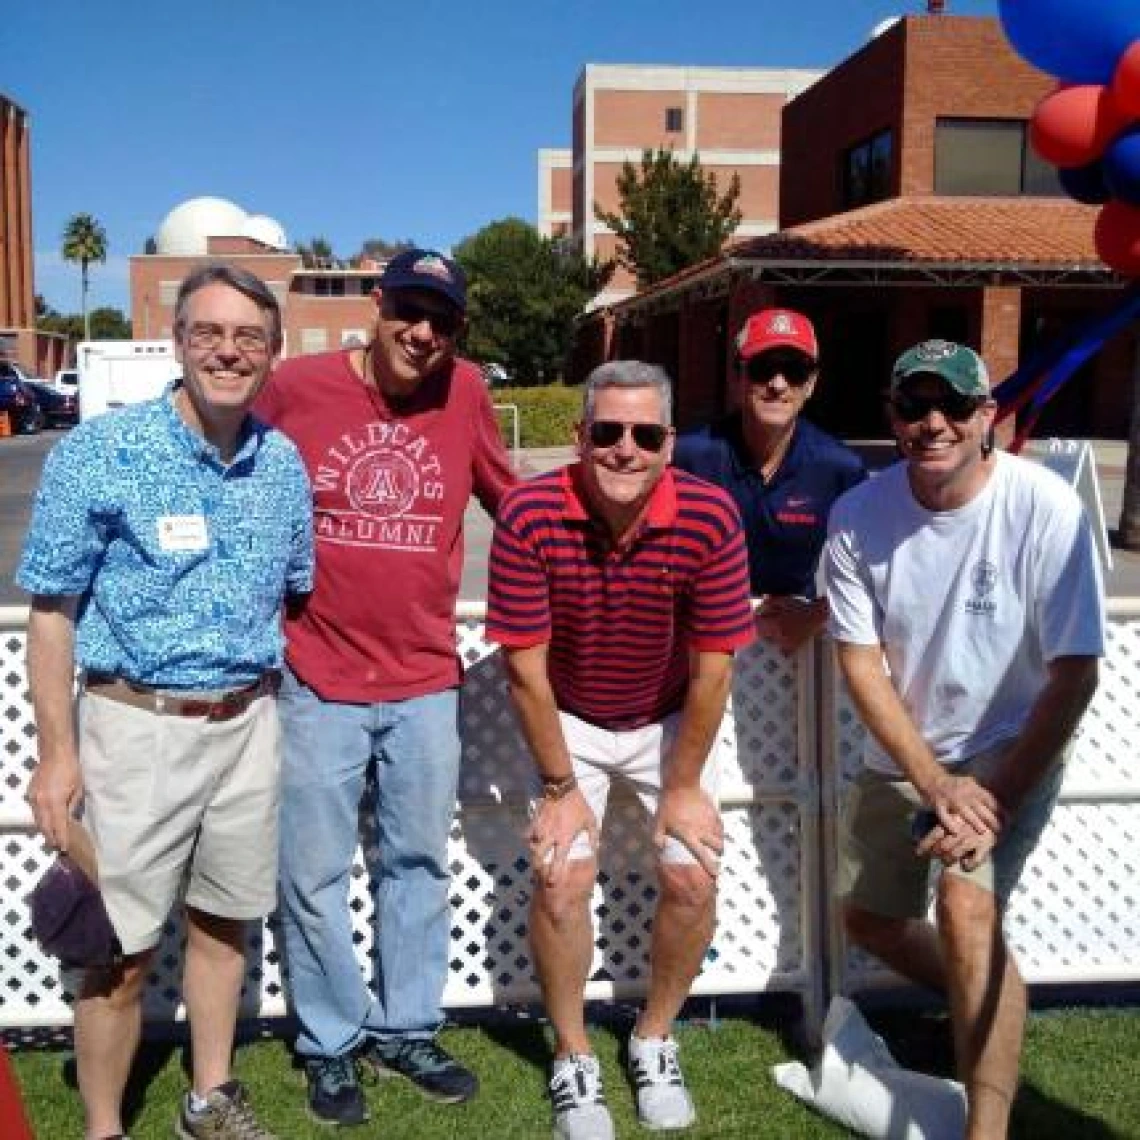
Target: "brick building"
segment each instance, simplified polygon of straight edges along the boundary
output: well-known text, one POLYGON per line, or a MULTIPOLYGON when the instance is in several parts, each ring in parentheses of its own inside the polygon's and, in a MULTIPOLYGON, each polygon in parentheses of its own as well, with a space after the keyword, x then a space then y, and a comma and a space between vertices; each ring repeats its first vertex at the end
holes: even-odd
MULTIPOLYGON (((808 312, 820 331, 824 376, 809 412, 818 423, 849 438, 883 435, 880 392, 892 360, 904 347, 930 335, 962 340, 980 349, 995 379, 1003 378, 1028 354, 1083 318, 1105 312, 1124 285, 1096 256, 1092 235, 1096 211, 1062 196, 1053 171, 1036 160, 1026 142, 1026 125, 1036 103, 1054 84, 1015 55, 993 19, 927 14, 900 19, 788 104, 783 115, 779 233, 733 243, 722 255, 620 303, 584 326, 579 343, 579 370, 605 356, 642 356, 665 364, 678 381, 678 420, 683 426, 708 418, 727 406, 732 339, 750 311, 765 304, 781 303, 808 312)), ((1036 434, 1126 436, 1138 337, 1131 329, 1117 336, 1047 408, 1036 434)))
MULTIPOLYGON (((697 153, 703 168, 717 177, 718 185, 726 190, 734 173, 741 179, 739 206, 743 216, 736 235, 742 237, 769 233, 777 227, 778 214, 781 113, 785 104, 820 76, 816 71, 756 68, 752 69, 589 64, 582 70, 573 92, 573 149, 539 151, 539 231, 545 234, 569 233, 584 255, 612 258, 617 250, 617 237, 594 214, 595 205, 613 213, 620 207, 616 184, 624 162, 638 163, 646 149, 669 148, 684 162, 697 153)), ((631 275, 620 270, 598 301, 605 304, 635 291, 631 275)))
POLYGON ((35 302, 30 175, 30 131, 27 113, 11 100, 0 94, 0 359, 15 360, 29 375, 50 376, 65 363, 66 338, 57 334, 41 333, 35 329, 35 302))
POLYGON ((250 271, 263 280, 275 294, 282 310, 286 356, 310 353, 366 341, 376 313, 371 296, 384 265, 376 261, 349 268, 337 266, 306 266, 300 254, 292 251, 279 224, 264 215, 251 215, 224 199, 200 198, 178 205, 160 225, 155 240, 156 252, 130 257, 131 316, 133 337, 140 339, 163 339, 172 336, 174 305, 180 281, 196 266, 211 260, 222 260, 250 271))

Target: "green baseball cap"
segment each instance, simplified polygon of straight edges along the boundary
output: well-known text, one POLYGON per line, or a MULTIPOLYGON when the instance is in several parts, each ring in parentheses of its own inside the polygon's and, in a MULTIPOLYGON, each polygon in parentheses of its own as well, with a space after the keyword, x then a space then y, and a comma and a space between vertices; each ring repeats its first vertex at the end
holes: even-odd
POLYGON ((919 375, 930 375, 940 378, 962 395, 984 397, 990 394, 988 371, 981 357, 970 348, 950 341, 932 339, 920 343, 904 352, 897 360, 892 371, 890 388, 893 393, 909 378, 919 375))

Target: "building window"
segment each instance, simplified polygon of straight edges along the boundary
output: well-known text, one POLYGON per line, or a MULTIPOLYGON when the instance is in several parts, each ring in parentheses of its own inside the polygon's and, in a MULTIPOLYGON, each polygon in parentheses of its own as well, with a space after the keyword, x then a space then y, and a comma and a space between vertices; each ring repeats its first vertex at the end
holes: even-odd
POLYGON ((679 107, 668 107, 665 112, 665 128, 667 132, 679 132, 683 130, 683 109, 679 107))
POLYGON ((843 156, 842 179, 842 206, 847 209, 865 205, 885 199, 890 196, 893 153, 893 133, 887 128, 846 151, 843 156))
POLYGON ((328 331, 324 328, 302 328, 301 333, 301 344, 300 349, 302 354, 307 354, 325 351, 328 346, 328 331))
POLYGON ((180 285, 180 281, 162 280, 159 284, 159 304, 166 307, 171 307, 175 304, 180 285))
POLYGON ((1063 196, 1056 169, 1037 157, 1028 142, 1027 122, 1020 120, 1001 120, 940 118, 936 121, 935 142, 935 193, 947 195, 1063 196))

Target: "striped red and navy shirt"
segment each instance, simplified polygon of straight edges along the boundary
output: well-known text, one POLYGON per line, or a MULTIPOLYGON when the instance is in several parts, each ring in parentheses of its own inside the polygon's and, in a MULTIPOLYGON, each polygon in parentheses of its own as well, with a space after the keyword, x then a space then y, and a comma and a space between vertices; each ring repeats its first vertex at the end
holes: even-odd
POLYGON ((490 557, 487 636, 510 649, 549 643, 549 676, 559 708, 607 730, 625 730, 653 723, 682 706, 687 686, 689 650, 730 652, 754 640, 746 549, 737 510, 727 492, 694 477, 667 468, 653 491, 641 527, 631 542, 617 547, 604 524, 590 517, 579 490, 580 466, 576 465, 540 476, 509 491, 499 510, 490 557))

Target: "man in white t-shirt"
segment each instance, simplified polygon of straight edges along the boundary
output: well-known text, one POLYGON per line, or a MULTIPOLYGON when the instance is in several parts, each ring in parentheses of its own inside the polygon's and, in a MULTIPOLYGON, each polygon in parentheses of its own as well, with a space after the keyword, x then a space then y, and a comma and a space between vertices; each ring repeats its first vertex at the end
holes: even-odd
POLYGON ((1003 938, 1002 919, 1008 898, 1056 800, 1068 743, 1095 690, 1104 641, 1103 594, 1091 532, 1078 497, 1055 474, 1029 462, 993 450, 994 404, 983 360, 964 345, 927 340, 903 354, 893 369, 887 412, 904 460, 840 498, 831 514, 825 564, 831 623, 843 676, 869 733, 862 771, 844 810, 839 887, 848 937, 900 974, 948 993, 958 1066, 969 1100, 967 1140, 1005 1138, 1016 1085, 1026 1006, 1025 987, 1003 938), (940 864, 935 925, 927 921, 931 859, 940 864))

